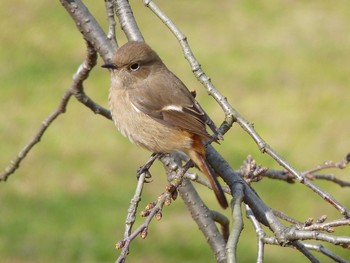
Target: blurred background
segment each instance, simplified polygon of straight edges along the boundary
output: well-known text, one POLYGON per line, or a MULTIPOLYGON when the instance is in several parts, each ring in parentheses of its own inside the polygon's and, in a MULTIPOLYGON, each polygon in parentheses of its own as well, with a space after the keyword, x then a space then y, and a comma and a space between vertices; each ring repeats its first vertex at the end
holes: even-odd
MULTIPOLYGON (((299 170, 306 170, 327 160, 340 161, 350 150, 349 132, 350 128, 350 9, 347 1, 158 1, 160 6, 186 35, 196 57, 215 85, 244 117, 255 124, 255 128, 269 144, 299 170)), ((39 145, 35 147, 21 165, 20 169, 5 182, 0 182, 0 253, 2 262, 113 262, 119 254, 113 247, 123 236, 125 215, 136 184, 135 173, 151 154, 132 145, 118 133, 112 122, 94 114, 72 97, 66 113, 58 118, 47 131, 39 145)), ((36 132, 44 119, 56 108, 65 90, 70 86, 72 76, 85 57, 85 45, 72 20, 58 1, 0 1, 0 168, 4 169, 20 150, 36 132)), ((181 201, 177 201, 163 210, 163 220, 152 223, 146 240, 136 239, 131 246, 129 262, 215 262, 206 242, 181 201)), ((198 100, 218 125, 223 119, 223 113, 194 77, 177 41, 161 22, 139 1, 131 0, 135 15, 146 40, 159 54, 170 69, 179 76, 190 89, 196 89, 198 100)), ((334 209, 300 184, 289 185, 282 182, 265 179, 254 186, 259 195, 269 206, 282 211, 301 221, 326 214, 329 220, 341 217, 334 209)), ((235 124, 221 144, 214 147, 238 170, 248 154, 252 154, 257 163, 275 169, 279 168, 269 157, 261 154, 251 139, 235 124)), ((86 94, 106 108, 110 74, 99 66, 104 62, 100 59, 85 85, 86 94)), ((240 262, 254 262, 256 257, 256 236, 248 220, 245 225, 239 244, 238 255, 240 262)), ((158 162, 152 169, 154 182, 145 186, 141 209, 164 191, 165 177, 161 166, 158 162)), ((265 262, 309 262, 293 249, 266 246, 265 262)), ((349 190, 330 183, 319 181, 315 183, 332 194, 337 200, 350 207, 349 190)), ((107 27, 103 1, 84 1, 103 28, 107 27)), ((212 193, 203 187, 195 186, 211 208, 220 210, 212 193)), ((349 169, 327 171, 345 180, 349 180, 349 169)), ((349 252, 326 244, 325 246, 348 258, 349 252)), ((349 227, 338 228, 336 235, 350 235, 349 227)), ((126 40, 118 26, 118 43, 123 44, 126 40)), ((321 262, 329 262, 322 255, 321 262)))

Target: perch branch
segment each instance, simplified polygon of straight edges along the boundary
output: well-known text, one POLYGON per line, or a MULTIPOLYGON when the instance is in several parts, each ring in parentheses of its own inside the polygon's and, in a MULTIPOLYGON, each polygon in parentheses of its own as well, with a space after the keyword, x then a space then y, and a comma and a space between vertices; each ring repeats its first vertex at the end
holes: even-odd
MULTIPOLYGON (((218 229, 213 220, 213 214, 203 202, 195 189, 190 181, 184 178, 178 188, 180 196, 186 205, 190 212, 193 219, 197 224, 199 228, 202 232, 210 246, 217 261, 218 262, 226 262, 225 247, 225 241, 223 235, 226 234, 221 235, 218 229)), ((160 159, 165 167, 169 178, 171 179, 178 176, 176 171, 180 166, 171 158, 169 158, 169 155, 165 155, 160 159)), ((186 164, 185 167, 178 169, 184 172, 187 170, 186 164)), ((187 166, 189 163, 187 161, 187 166)))
MULTIPOLYGON (((116 249, 123 248, 119 258, 123 258, 125 259, 129 251, 130 242, 131 242, 133 238, 135 238, 137 234, 134 235, 134 237, 131 237, 131 231, 136 219, 136 214, 138 205, 141 199, 142 192, 146 177, 146 173, 142 172, 139 176, 138 183, 133 197, 131 200, 127 215, 126 221, 125 223, 124 240, 117 243, 116 245, 116 249)), ((138 233, 142 231, 144 229, 140 229, 138 233)))
POLYGON ((207 207, 206 209, 206 214, 211 216, 203 216, 203 207, 206 207, 202 202, 196 191, 193 189, 187 189, 190 182, 183 178, 184 174, 192 165, 192 163, 188 161, 184 167, 179 167, 169 155, 161 155, 160 159, 164 165, 169 179, 171 183, 166 192, 162 193, 156 202, 150 203, 145 210, 140 213, 147 219, 137 228, 131 233, 131 229, 135 220, 135 215, 138 203, 140 199, 141 192, 146 173, 144 172, 140 175, 139 184, 136 191, 128 211, 128 216, 126 222, 126 227, 124 239, 116 243, 118 249, 122 248, 121 253, 116 262, 124 262, 125 259, 128 253, 131 242, 134 239, 140 234, 142 238, 146 238, 149 225, 154 217, 161 218, 161 212, 164 205, 170 205, 172 199, 176 199, 176 193, 178 189, 181 195, 185 195, 184 199, 192 203, 200 202, 200 205, 194 205, 188 206, 197 209, 202 209, 201 211, 196 210, 197 219, 206 220, 204 223, 203 228, 206 234, 210 233, 208 242, 215 247, 216 257, 220 259, 220 262, 225 262, 219 258, 225 258, 224 245, 217 240, 223 240, 222 236, 213 222, 213 218, 211 212, 207 207), (210 225, 216 229, 214 230, 210 230, 210 225), (194 198, 193 194, 197 194, 198 198, 194 198))

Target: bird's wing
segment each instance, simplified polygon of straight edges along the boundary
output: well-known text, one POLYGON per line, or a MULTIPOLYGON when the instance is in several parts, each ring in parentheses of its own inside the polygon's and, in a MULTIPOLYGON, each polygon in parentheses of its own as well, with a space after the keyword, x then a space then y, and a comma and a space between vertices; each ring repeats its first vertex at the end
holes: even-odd
POLYGON ((179 79, 170 72, 166 72, 166 74, 162 74, 164 79, 150 79, 141 86, 134 89, 129 93, 131 102, 136 109, 146 114, 155 120, 167 126, 174 127, 196 134, 206 139, 210 137, 205 126, 207 116, 203 110, 199 107, 197 105, 193 96, 179 79))

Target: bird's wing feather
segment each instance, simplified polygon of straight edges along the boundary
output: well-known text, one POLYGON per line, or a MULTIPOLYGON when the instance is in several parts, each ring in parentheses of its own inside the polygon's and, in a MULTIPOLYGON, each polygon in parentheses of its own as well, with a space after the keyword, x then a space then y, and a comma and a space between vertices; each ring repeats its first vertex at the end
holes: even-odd
POLYGON ((137 109, 146 114, 155 120, 167 126, 182 129, 198 135, 206 139, 210 137, 210 136, 206 130, 205 125, 207 116, 203 110, 197 107, 197 104, 192 95, 181 81, 174 75, 170 72, 166 72, 172 75, 164 76, 167 80, 163 81, 155 81, 154 79, 150 79, 145 83, 144 81, 142 87, 133 89, 133 92, 129 93, 131 102, 137 109), (156 90, 154 85, 157 85, 156 90))

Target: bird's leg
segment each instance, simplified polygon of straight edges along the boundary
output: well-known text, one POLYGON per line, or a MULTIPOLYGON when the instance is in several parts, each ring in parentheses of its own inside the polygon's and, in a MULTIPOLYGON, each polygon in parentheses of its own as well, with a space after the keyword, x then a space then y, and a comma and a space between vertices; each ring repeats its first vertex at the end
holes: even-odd
POLYGON ((136 176, 138 180, 139 178, 142 173, 146 173, 146 177, 145 182, 149 183, 150 182, 152 181, 151 178, 152 177, 149 171, 150 168, 153 164, 155 160, 159 158, 162 154, 163 153, 153 153, 147 162, 142 166, 138 168, 136 176))

